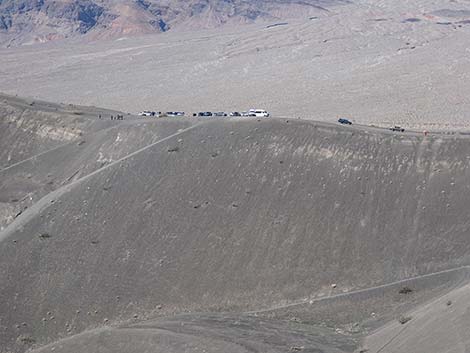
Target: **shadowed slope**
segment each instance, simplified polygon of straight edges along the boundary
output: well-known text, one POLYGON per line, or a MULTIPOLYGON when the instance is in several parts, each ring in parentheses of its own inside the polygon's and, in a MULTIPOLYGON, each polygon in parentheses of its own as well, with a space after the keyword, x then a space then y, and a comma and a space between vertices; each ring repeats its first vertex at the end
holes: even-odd
POLYGON ((115 111, 90 107, 49 103, 31 99, 27 100, 6 95, 0 93, 0 170, 36 155, 70 142, 77 141, 86 133, 99 130, 117 122, 101 121, 97 119, 100 113, 109 119, 110 114, 116 115, 115 111))
POLYGON ((0 230, 12 222, 16 217, 47 193, 78 179, 143 147, 153 143, 194 123, 188 120, 170 120, 146 121, 132 120, 116 125, 110 120, 110 127, 97 132, 82 135, 79 140, 61 145, 47 152, 38 155, 0 171, 0 230))
POLYGON ((125 120, 110 120, 110 116, 118 113, 97 108, 68 106, 4 96, 0 106, 0 160, 6 165, 0 171, 0 230, 10 223, 25 210, 47 193, 82 177, 141 148, 157 141, 197 122, 183 119, 142 119, 127 115, 125 120))
POLYGON ((469 256, 468 230, 470 225, 466 212, 470 198, 468 183, 470 144, 468 139, 440 138, 409 134, 397 135, 370 129, 365 131, 308 122, 271 120, 213 120, 178 134, 115 163, 46 197, 0 233, 0 311, 6 313, 0 324, 9 328, 1 332, 0 341, 15 349, 18 329, 42 343, 98 326, 106 319, 116 323, 130 318, 191 310, 252 310, 326 293, 334 282, 340 291, 366 287, 466 264, 469 256))

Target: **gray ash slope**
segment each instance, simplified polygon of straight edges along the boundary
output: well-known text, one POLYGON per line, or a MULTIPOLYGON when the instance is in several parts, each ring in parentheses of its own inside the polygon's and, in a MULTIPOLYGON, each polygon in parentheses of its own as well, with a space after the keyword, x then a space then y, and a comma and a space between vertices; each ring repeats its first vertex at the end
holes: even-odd
MULTIPOLYGON (((337 293, 330 286, 336 282, 340 293, 468 265, 470 250, 468 232, 470 225, 466 212, 470 198, 469 175, 470 140, 465 137, 423 136, 419 134, 397 134, 370 128, 340 126, 297 120, 226 119, 203 121, 175 120, 149 121, 162 139, 148 140, 148 147, 124 151, 119 158, 65 183, 48 194, 38 186, 38 195, 46 195, 27 209, 0 233, 0 330, 0 340, 3 350, 16 352, 54 342, 70 335, 78 335, 57 342, 61 352, 93 351, 93 347, 120 346, 123 352, 131 349, 121 341, 126 337, 143 343, 133 351, 139 352, 152 347, 161 351, 194 351, 203 347, 236 352, 253 351, 284 351, 304 346, 305 351, 350 352, 359 346, 358 336, 334 331, 335 324, 347 325, 371 316, 365 308, 372 301, 379 309, 397 300, 393 295, 373 292, 370 297, 359 297, 364 312, 348 316, 345 311, 359 311, 359 307, 334 302, 322 312, 316 304, 308 318, 298 307, 281 307, 291 302, 304 302, 337 293), (140 320, 187 312, 233 312, 225 316, 201 314, 136 323, 140 320), (181 121, 176 131, 164 126, 181 121), (277 307, 279 315, 262 310, 277 307), (248 336, 245 347, 237 345, 248 336), (113 324, 117 329, 99 327, 113 324)), ((423 293, 399 303, 406 310, 467 282, 465 274, 448 280, 430 280, 423 293)), ((56 164, 44 155, 42 160, 52 175, 71 162, 56 164)), ((66 152, 71 159, 82 159, 81 151, 66 152)), ((386 332, 371 343, 378 345, 389 337, 386 332)), ((101 145, 116 134, 101 133, 101 145)), ((129 122, 118 127, 123 131, 134 126, 129 122)))
POLYGON ((161 121, 158 126, 147 121, 126 115, 126 121, 110 120, 111 115, 116 116, 120 112, 78 106, 53 104, 34 100, 24 100, 2 95, 0 127, 0 162, 3 166, 0 170, 0 230, 10 223, 25 210, 43 196, 59 187, 74 181, 122 157, 177 131, 191 125, 191 121, 161 121), (102 119, 97 118, 101 115, 102 119))
POLYGON ((1 148, 0 153, 0 169, 5 168, 39 153, 44 152, 66 142, 77 141, 84 132, 89 130, 94 123, 90 116, 81 111, 75 110, 75 106, 69 106, 22 99, 1 94, 0 99, 0 137, 1 148))

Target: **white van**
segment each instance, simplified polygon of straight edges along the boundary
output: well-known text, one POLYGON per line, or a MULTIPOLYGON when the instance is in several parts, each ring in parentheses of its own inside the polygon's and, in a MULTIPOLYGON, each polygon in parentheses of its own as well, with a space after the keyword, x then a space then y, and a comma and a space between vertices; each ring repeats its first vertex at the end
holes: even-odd
POLYGON ((268 117, 270 116, 268 112, 266 110, 260 109, 250 109, 249 114, 251 115, 249 116, 264 117, 268 117))

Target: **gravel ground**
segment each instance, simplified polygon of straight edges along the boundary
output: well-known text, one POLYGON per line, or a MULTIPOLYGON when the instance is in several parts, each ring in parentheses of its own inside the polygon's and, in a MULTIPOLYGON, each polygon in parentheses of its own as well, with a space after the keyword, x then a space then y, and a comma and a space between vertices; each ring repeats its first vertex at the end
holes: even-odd
POLYGON ((59 42, 27 47, 0 50, 0 87, 4 92, 54 101, 100 106, 132 112, 148 108, 161 111, 182 110, 187 112, 211 110, 244 110, 254 107, 267 108, 273 115, 332 121, 343 115, 358 123, 388 126, 397 124, 421 130, 470 130, 470 100, 468 93, 470 89, 468 51, 470 44, 469 3, 453 1, 435 2, 428 0, 392 2, 363 0, 332 8, 328 14, 320 18, 289 20, 282 26, 251 25, 203 31, 168 33, 143 37, 90 43, 72 42, 59 42))

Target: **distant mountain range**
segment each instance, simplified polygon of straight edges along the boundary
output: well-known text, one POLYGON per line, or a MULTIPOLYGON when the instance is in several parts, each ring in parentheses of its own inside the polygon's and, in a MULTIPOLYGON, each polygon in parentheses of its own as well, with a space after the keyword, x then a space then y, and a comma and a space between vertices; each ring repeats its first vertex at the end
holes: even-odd
POLYGON ((176 29, 195 29, 212 28, 227 24, 239 24, 290 18, 306 17, 328 12, 332 6, 347 2, 347 0, 152 0, 0 0, 0 46, 14 46, 81 36, 85 36, 91 40, 97 40, 107 38, 116 38, 144 34, 163 32, 176 29))

